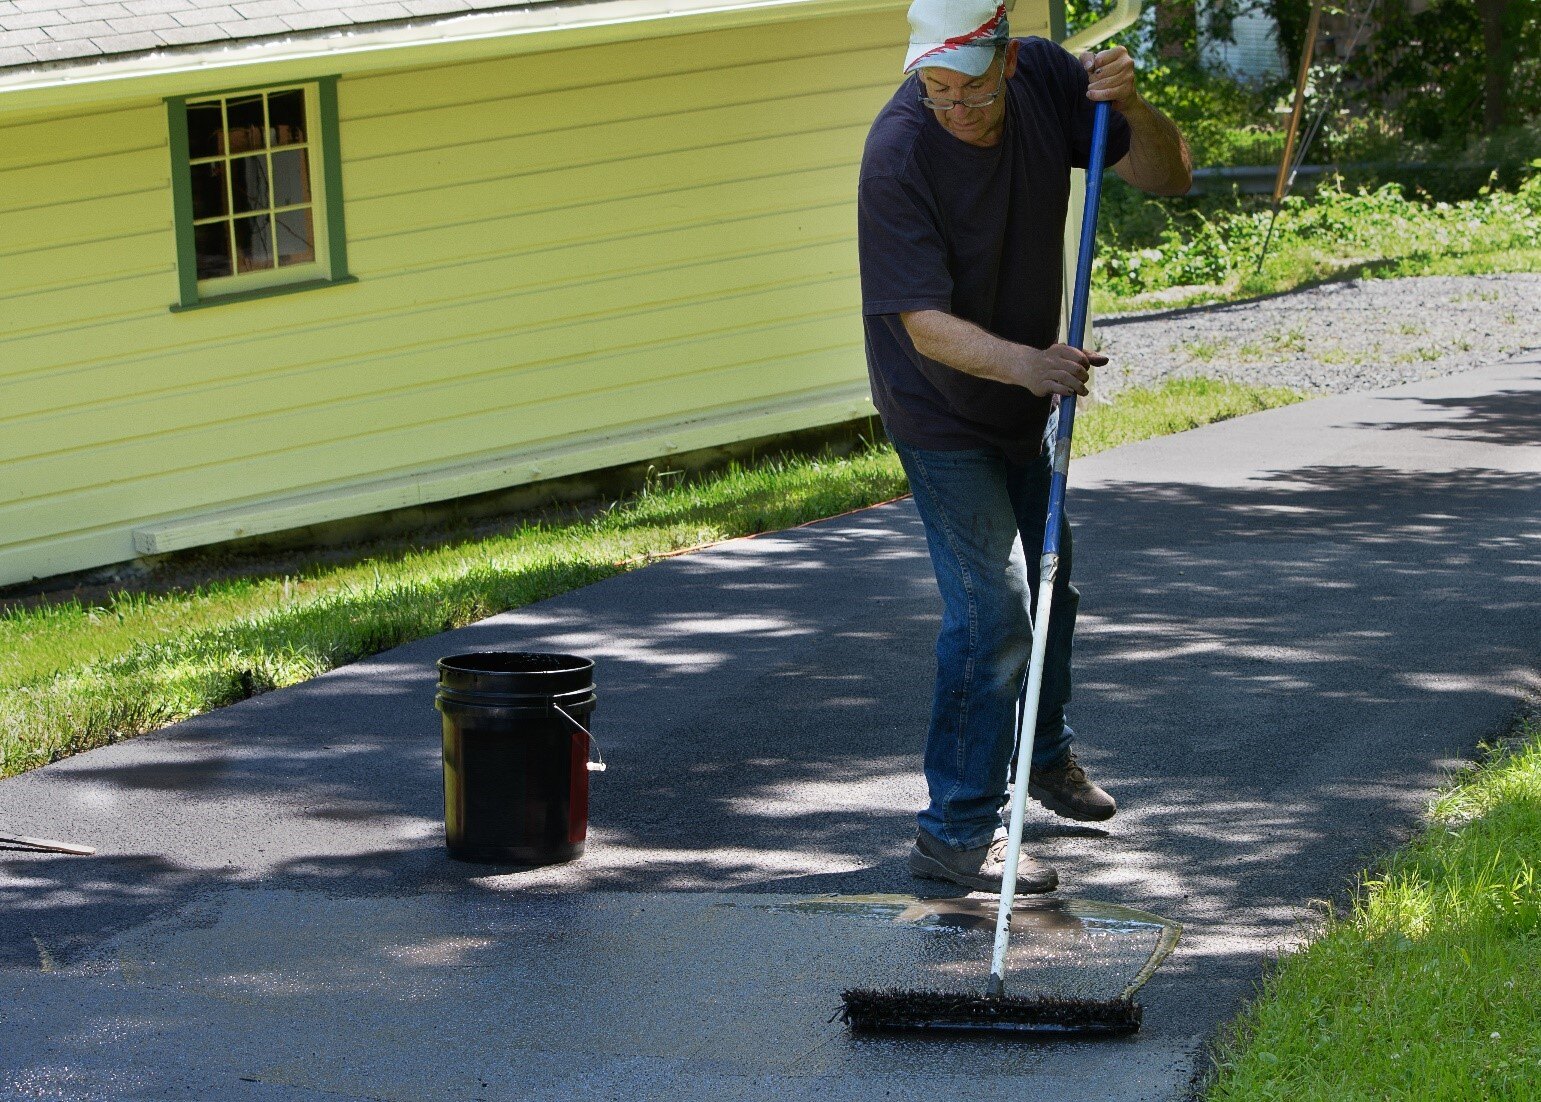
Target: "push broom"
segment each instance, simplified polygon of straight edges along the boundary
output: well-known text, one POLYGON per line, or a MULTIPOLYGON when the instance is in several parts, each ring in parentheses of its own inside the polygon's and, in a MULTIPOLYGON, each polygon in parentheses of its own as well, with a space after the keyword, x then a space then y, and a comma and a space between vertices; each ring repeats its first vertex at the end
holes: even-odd
MULTIPOLYGON (((1030 769, 1059 549, 1076 396, 1067 394, 1060 399, 1052 456, 1052 471, 1033 630, 1033 644, 1021 715, 1019 743, 1006 858, 996 926, 991 974, 984 993, 857 989, 845 991, 840 1016, 855 1031, 905 1031, 1121 1036, 1138 1030, 1142 1008, 1125 995, 1111 1000, 1014 996, 1006 994, 1005 975, 1030 769)), ((1087 172, 1085 202, 1067 342, 1078 349, 1084 344, 1091 269, 1104 166, 1109 107, 1105 101, 1095 105, 1091 154, 1087 172)))

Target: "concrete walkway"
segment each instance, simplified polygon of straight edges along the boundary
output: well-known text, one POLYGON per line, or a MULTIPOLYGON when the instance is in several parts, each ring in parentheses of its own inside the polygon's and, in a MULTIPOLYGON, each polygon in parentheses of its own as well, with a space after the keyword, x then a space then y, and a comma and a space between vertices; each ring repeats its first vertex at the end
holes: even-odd
POLYGON ((0 1099, 934 1099, 978 1092, 1106 1100, 1178 1099, 1206 1065, 1206 1039, 1247 999, 1270 954, 1299 940, 1315 899, 1338 895, 1363 859, 1408 834, 1431 790, 1536 688, 1541 659, 1541 356, 1381 392, 1323 399, 1076 461, 1070 478, 1082 607, 1074 717, 1083 759, 1123 805, 1105 831, 1031 813, 1029 843, 1062 871, 1062 896, 1138 906, 1184 924, 1184 943, 1145 990, 1146 1027, 1129 1041, 1057 1045, 856 1041, 828 1019, 842 989, 904 971, 883 929, 798 909, 819 893, 914 893, 903 862, 923 792, 918 767, 939 609, 918 523, 908 501, 674 559, 1 784, 0 830, 95 844, 91 859, 0 851, 0 1099), (518 874, 445 860, 434 659, 467 650, 567 650, 596 658, 602 703, 593 720, 611 769, 596 780, 588 855, 575 864, 518 874))

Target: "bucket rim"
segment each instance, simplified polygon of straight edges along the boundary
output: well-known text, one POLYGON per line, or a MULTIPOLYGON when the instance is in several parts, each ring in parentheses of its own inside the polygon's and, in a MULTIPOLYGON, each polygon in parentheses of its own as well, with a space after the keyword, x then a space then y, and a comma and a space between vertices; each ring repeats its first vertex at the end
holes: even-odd
POLYGON ((442 672, 472 675, 499 674, 513 676, 532 675, 543 676, 580 673, 593 670, 593 659, 564 653, 523 650, 485 650, 460 653, 439 658, 435 666, 442 672), (550 664, 534 665, 527 669, 490 669, 483 665, 475 665, 475 660, 495 656, 503 659, 524 657, 544 660, 550 664))

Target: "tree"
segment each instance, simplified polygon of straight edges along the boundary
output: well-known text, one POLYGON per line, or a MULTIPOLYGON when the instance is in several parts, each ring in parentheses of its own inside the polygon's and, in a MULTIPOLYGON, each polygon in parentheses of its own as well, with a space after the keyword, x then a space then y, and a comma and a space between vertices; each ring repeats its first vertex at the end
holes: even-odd
POLYGON ((1280 44, 1284 50, 1288 61, 1285 71, 1293 76, 1297 72, 1302 52, 1304 35, 1307 25, 1311 0, 1262 0, 1262 8, 1275 24, 1280 44))
MULTIPOLYGON (((1362 96, 1396 112, 1412 137, 1433 140, 1469 134, 1473 117, 1481 117, 1485 134, 1537 115, 1541 104, 1541 0, 1377 0, 1366 41, 1346 65, 1362 96)), ((1310 0, 1261 0, 1265 9, 1274 19, 1293 70, 1298 65, 1310 0)), ((1331 0, 1324 9, 1357 18, 1371 0, 1331 0)))
POLYGON ((1512 32, 1519 28, 1510 26, 1509 13, 1521 6, 1512 0, 1475 0, 1482 27, 1483 53, 1486 65, 1484 85, 1484 132, 1492 134, 1507 122, 1508 92, 1508 75, 1514 61, 1512 32))

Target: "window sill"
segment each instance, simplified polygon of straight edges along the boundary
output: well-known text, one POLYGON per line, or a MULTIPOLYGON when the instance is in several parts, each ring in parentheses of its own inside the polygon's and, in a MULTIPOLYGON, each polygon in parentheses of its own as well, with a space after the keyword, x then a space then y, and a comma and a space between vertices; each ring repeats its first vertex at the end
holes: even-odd
POLYGON ((275 286, 203 298, 197 302, 186 304, 174 304, 169 307, 171 312, 180 312, 235 303, 280 296, 323 288, 358 283, 358 276, 347 276, 336 280, 324 279, 275 286))

